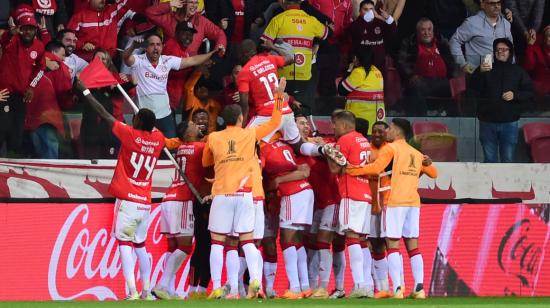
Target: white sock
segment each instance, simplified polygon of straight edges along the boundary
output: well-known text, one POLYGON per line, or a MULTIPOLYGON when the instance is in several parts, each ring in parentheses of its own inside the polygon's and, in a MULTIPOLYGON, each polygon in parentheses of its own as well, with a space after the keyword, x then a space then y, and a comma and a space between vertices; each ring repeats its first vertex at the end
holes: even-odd
POLYGON ((237 250, 229 250, 226 254, 225 262, 227 277, 227 281, 230 287, 230 294, 238 294, 238 282, 240 267, 238 252, 237 250))
POLYGON ((210 263, 211 277, 213 284, 213 290, 217 289, 221 287, 221 279, 223 263, 223 252, 224 246, 217 244, 211 244, 210 263))
POLYGON ((393 289, 394 293, 397 289, 397 288, 401 286, 401 279, 402 265, 400 256, 399 252, 393 252, 389 254, 388 254, 387 258, 390 277, 392 281, 393 289))
POLYGON ((246 295, 246 290, 244 284, 244 274, 247 268, 246 259, 243 257, 239 256, 239 266, 238 279, 238 283, 239 293, 242 295, 246 295))
POLYGON ((285 269, 290 287, 291 292, 300 292, 300 287, 298 273, 298 262, 297 257, 298 259, 296 248, 295 246, 290 246, 283 251, 284 261, 285 265, 285 269))
POLYGON ((320 287, 326 289, 327 289, 329 283, 331 271, 332 263, 333 263, 332 256, 330 249, 320 249, 319 252, 319 265, 320 287))
POLYGON ((264 274, 266 286, 266 290, 273 290, 273 287, 275 279, 277 268, 277 263, 268 262, 264 262, 263 267, 264 274))
POLYGON ((410 258, 411 266, 412 271, 414 280, 415 282, 414 291, 416 291, 416 286, 421 283, 423 284, 424 282, 424 266, 423 259, 421 254, 417 254, 410 258))
POLYGON ((249 272, 250 280, 250 282, 254 280, 258 280, 258 275, 257 271, 258 267, 257 262, 259 253, 260 253, 256 247, 253 243, 247 243, 241 247, 245 255, 247 267, 249 272))
POLYGON ((197 286, 194 286, 190 285, 188 291, 189 294, 196 292, 197 292, 197 286))
POLYGON ((306 143, 302 143, 300 147, 300 152, 302 155, 309 156, 320 156, 319 150, 320 146, 309 142, 304 142, 306 143))
POLYGON ((372 276, 372 257, 369 248, 362 248, 363 256, 364 281, 365 281, 366 288, 370 290, 374 289, 374 282, 372 276))
POLYGON ((176 273, 172 275, 170 280, 168 284, 168 289, 167 289, 169 294, 172 295, 176 295, 176 288, 175 283, 176 277, 176 273))
POLYGON ((335 283, 336 289, 340 290, 344 290, 344 285, 345 271, 347 264, 346 265, 345 251, 339 251, 333 253, 333 266, 335 279, 335 283))
POLYGON ((261 251, 258 250, 258 259, 257 266, 258 264, 257 271, 258 279, 260 283, 261 289, 263 289, 263 257, 261 251))
POLYGON ((380 260, 373 260, 374 274, 376 284, 376 288, 380 291, 389 291, 388 272, 388 263, 386 258, 384 258, 380 260))
POLYGON ((208 289, 199 285, 197 288, 197 292, 206 292, 207 290, 208 289))
POLYGON ((150 290, 151 263, 151 261, 148 253, 147 252, 145 247, 140 247, 142 248, 135 248, 135 251, 139 262, 139 266, 140 274, 143 286, 143 291, 149 292, 150 290))
POLYGON ((166 275, 167 275, 169 263, 170 258, 172 254, 172 252, 168 251, 164 254, 166 255, 164 262, 164 264, 162 272, 162 276, 161 278, 156 285, 157 286, 162 286, 162 278, 166 275))
POLYGON ((364 288, 365 286, 364 274, 363 261, 363 254, 361 246, 358 244, 353 244, 348 246, 348 251, 350 263, 350 267, 352 275, 354 282, 354 288, 364 288))
POLYGON ((298 249, 297 250, 298 271, 301 290, 304 291, 310 289, 308 271, 307 254, 305 249, 303 246, 298 249))
POLYGON ((309 280, 309 284, 311 288, 316 289, 318 288, 319 272, 319 267, 320 257, 319 250, 317 249, 310 249, 307 251, 308 259, 308 268, 309 280))
POLYGON ((400 255, 401 268, 400 266, 401 273, 400 271, 401 279, 401 285, 405 286, 405 279, 404 270, 404 266, 403 255, 402 254, 398 254, 400 255))
POLYGON ((181 250, 177 249, 170 255, 165 264, 165 270, 159 283, 161 287, 167 290, 170 288, 170 282, 176 274, 187 255, 186 253, 181 250))
POLYGON ((119 245, 119 250, 121 257, 122 268, 124 277, 130 294, 134 294, 137 292, 136 289, 135 277, 134 275, 135 261, 133 255, 133 247, 126 245, 119 245))

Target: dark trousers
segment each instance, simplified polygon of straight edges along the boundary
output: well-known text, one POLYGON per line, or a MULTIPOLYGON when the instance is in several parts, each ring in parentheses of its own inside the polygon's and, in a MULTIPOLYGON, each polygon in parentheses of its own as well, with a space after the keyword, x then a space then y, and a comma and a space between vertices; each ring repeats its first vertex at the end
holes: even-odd
POLYGON ((407 102, 405 102, 407 114, 411 116, 426 116, 427 109, 435 109, 439 110, 448 107, 445 102, 449 102, 445 98, 451 98, 451 94, 450 90, 449 81, 447 78, 427 78, 422 77, 416 82, 407 86, 406 91, 407 102), (431 100, 429 105, 428 99, 429 97, 442 98, 442 100, 431 100))
POLYGON ((5 144, 7 152, 7 157, 13 158, 22 157, 24 152, 22 148, 24 132, 24 125, 26 106, 21 95, 14 94, 10 94, 10 96, 6 102, 0 104, 0 150, 5 144))

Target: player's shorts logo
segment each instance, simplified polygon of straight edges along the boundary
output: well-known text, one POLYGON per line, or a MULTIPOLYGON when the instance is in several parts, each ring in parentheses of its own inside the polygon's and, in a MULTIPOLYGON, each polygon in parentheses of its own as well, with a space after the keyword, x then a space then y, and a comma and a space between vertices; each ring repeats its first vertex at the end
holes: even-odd
POLYGON ((296 53, 294 57, 295 59, 295 65, 298 66, 303 66, 305 63, 305 58, 304 54, 300 53, 296 53))

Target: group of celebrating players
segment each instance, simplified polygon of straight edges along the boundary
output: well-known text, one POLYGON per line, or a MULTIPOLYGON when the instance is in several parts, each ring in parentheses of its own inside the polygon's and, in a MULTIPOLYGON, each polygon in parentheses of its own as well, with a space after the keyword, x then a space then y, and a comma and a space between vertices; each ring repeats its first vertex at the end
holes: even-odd
POLYGON ((113 232, 119 244, 123 272, 128 292, 126 299, 169 299, 175 297, 174 280, 177 272, 192 250, 194 223, 193 204, 201 200, 211 204, 207 223, 211 238, 209 264, 213 287, 208 297, 230 299, 266 297, 287 299, 344 297, 345 251, 347 247, 354 286, 349 298, 404 298, 403 259, 399 251, 400 239, 404 239, 409 256, 415 284, 411 293, 412 298, 425 298, 423 283, 423 260, 418 248, 420 200, 417 190, 419 178, 423 173, 434 178, 438 173, 428 158, 406 143, 412 127, 405 119, 394 119, 390 125, 380 121, 373 124, 371 142, 367 138, 369 124, 345 110, 333 111, 334 140, 311 137, 308 119, 290 109, 285 91, 286 81, 278 77, 277 70, 289 62, 284 56, 265 53, 257 54, 255 46, 241 49, 244 65, 237 78, 237 86, 243 101, 255 107, 255 115, 247 122, 247 106, 227 105, 222 113, 225 129, 202 136, 200 126, 190 121, 183 121, 178 127, 178 138, 167 139, 155 127, 155 116, 149 109, 141 109, 134 118, 133 128, 114 119, 79 81, 77 86, 86 100, 112 127, 113 134, 121 140, 121 149, 109 191, 117 198, 114 209, 113 232), (145 246, 151 205, 151 181, 156 162, 165 146, 174 151, 177 163, 176 175, 161 204, 161 231, 168 239, 169 254, 160 281, 151 289, 151 265, 145 246), (273 289, 277 262, 277 236, 280 242, 289 289, 278 296, 273 289), (136 289, 133 252, 137 255, 143 288, 140 296, 136 289), (196 188, 211 184, 210 192, 203 198, 196 196, 196 188), (335 291, 327 292, 332 268, 335 276, 335 291), (222 286, 222 271, 225 256, 227 282, 222 286), (249 278, 247 292, 242 281, 246 270, 249 278))

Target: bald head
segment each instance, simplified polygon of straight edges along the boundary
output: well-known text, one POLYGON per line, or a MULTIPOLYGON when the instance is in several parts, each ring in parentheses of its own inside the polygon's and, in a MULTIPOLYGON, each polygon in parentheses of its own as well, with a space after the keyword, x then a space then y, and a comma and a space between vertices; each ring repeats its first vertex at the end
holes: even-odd
POLYGON ((249 39, 244 39, 246 40, 243 40, 239 47, 238 54, 239 52, 239 57, 242 63, 243 64, 244 64, 250 60, 257 52, 256 48, 257 48, 256 44, 253 40, 249 39))

